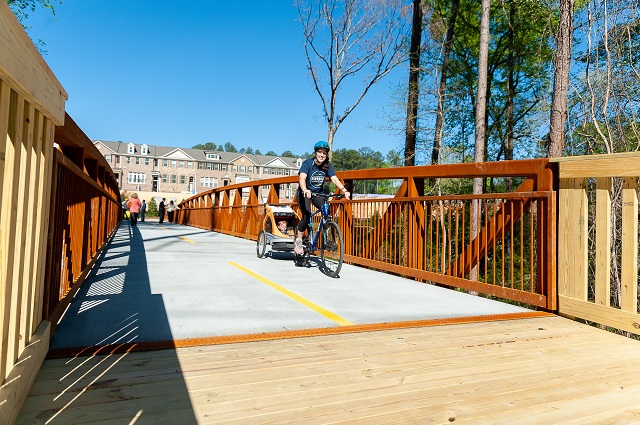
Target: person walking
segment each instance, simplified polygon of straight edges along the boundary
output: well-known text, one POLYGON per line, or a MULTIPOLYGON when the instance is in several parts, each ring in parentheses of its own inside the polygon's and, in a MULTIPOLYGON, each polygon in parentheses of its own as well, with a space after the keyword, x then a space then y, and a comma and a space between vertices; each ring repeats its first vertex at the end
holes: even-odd
POLYGON ((164 222, 165 208, 165 198, 162 198, 161 202, 160 202, 158 207, 159 219, 159 224, 161 224, 164 222))
POLYGON ((139 217, 141 222, 144 222, 145 220, 146 211, 147 207, 146 200, 143 200, 141 206, 139 217))
MULTIPOLYGON (((302 218, 299 222, 297 228, 297 234, 294 243, 294 250, 296 254, 300 255, 304 253, 302 239, 308 226, 309 219, 311 215, 311 194, 322 193, 325 180, 328 177, 335 185, 349 199, 351 194, 340 181, 336 175, 335 171, 328 159, 329 146, 326 141, 319 141, 314 146, 314 157, 304 161, 301 166, 299 172, 299 185, 296 196, 302 214, 302 218)), ((321 209, 323 202, 322 198, 318 197, 312 199, 315 207, 321 209)))
POLYGON ((173 200, 171 200, 168 205, 167 207, 167 211, 168 221, 171 223, 175 222, 174 221, 174 215, 175 211, 178 207, 175 204, 173 200))
POLYGON ((137 193, 133 193, 130 200, 128 201, 127 205, 129 209, 131 225, 133 226, 137 226, 137 222, 141 207, 142 204, 138 197, 137 193))

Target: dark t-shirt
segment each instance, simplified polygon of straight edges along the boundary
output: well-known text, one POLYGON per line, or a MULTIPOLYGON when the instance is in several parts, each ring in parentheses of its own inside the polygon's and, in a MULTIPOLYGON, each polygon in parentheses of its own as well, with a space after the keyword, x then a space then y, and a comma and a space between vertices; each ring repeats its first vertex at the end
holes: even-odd
POLYGON ((299 170, 299 174, 303 173, 307 174, 306 181, 306 185, 309 190, 314 193, 318 193, 322 191, 326 177, 330 178, 336 174, 331 164, 329 163, 328 171, 317 166, 313 158, 310 158, 305 160, 299 170))

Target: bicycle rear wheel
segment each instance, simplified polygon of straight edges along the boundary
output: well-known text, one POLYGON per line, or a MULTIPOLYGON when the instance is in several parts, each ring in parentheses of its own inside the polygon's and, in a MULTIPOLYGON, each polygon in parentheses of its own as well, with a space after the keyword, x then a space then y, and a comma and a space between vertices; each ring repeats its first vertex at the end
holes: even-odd
POLYGON ((339 226, 334 221, 329 221, 321 235, 320 250, 324 273, 333 278, 337 277, 343 264, 344 250, 343 238, 339 226))

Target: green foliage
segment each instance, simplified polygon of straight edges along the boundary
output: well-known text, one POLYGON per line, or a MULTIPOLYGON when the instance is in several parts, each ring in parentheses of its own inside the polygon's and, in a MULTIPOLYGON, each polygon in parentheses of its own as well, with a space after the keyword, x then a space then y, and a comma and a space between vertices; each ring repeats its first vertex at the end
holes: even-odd
POLYGON ((213 151, 217 150, 217 146, 215 143, 211 142, 207 142, 203 144, 199 144, 192 146, 192 149, 198 149, 202 150, 213 151))
MULTIPOLYGON (((514 0, 507 3, 501 0, 491 0, 491 10, 486 127, 485 160, 495 161, 507 158, 529 157, 535 152, 548 116, 546 101, 551 81, 549 71, 553 57, 553 38, 557 12, 549 3, 529 0, 514 0)), ((448 72, 445 114, 444 146, 449 148, 448 153, 456 155, 452 162, 463 162, 468 160, 473 152, 474 136, 475 99, 477 92, 477 85, 480 13, 480 2, 473 0, 460 0, 448 72)), ((438 43, 443 39, 451 4, 451 0, 433 0, 428 32, 433 42, 438 43)), ((440 67, 440 58, 431 56, 439 53, 441 49, 425 49, 424 62, 440 67)))
POLYGON ((154 198, 151 198, 147 204, 147 208, 146 215, 148 216, 157 217, 158 215, 158 210, 156 202, 154 198))
POLYGON ((226 142, 224 145, 224 151, 227 152, 237 153, 238 151, 234 145, 230 142, 226 142))
MULTIPOLYGON (((38 5, 45 9, 49 9, 54 17, 55 15, 55 10, 54 3, 62 4, 62 0, 7 0, 7 3, 19 22, 21 23, 25 31, 28 33, 31 27, 25 24, 29 17, 29 12, 35 12, 38 5)), ((36 47, 43 56, 46 54, 46 50, 44 50, 45 42, 40 39, 38 40, 32 40, 36 47)))
MULTIPOLYGON (((38 5, 46 9, 49 9, 55 17, 55 12, 54 1, 50 0, 7 0, 7 4, 16 16, 19 22, 23 23, 27 20, 29 16, 28 12, 35 12, 38 5)), ((61 0, 57 0, 56 3, 61 4, 62 2, 61 0)))

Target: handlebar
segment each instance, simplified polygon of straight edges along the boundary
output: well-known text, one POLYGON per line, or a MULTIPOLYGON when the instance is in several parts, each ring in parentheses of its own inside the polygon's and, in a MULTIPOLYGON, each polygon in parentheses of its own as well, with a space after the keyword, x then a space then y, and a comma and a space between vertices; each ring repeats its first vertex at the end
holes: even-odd
POLYGON ((344 194, 340 193, 315 193, 311 192, 311 198, 317 197, 321 197, 327 199, 325 200, 339 199, 343 199, 347 197, 344 194))

